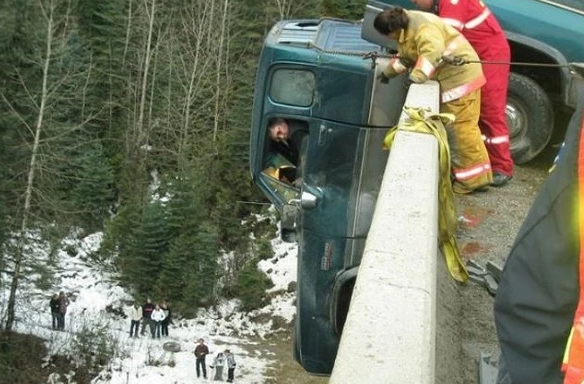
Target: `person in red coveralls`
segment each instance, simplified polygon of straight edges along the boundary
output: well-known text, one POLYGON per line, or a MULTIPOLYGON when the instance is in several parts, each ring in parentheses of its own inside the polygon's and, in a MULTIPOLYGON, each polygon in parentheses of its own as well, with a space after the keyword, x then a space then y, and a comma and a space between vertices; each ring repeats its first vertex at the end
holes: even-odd
MULTIPOLYGON (((499 187, 508 183, 513 178, 513 162, 510 151, 509 133, 505 113, 510 68, 508 64, 483 64, 483 72, 487 80, 481 91, 481 108, 479 126, 481 130, 489 156, 493 173, 493 179, 492 186, 499 187)), ((478 0, 410 0, 419 8, 426 11, 432 11, 442 18, 444 22, 452 26, 464 35, 476 51, 481 61, 510 62, 510 48, 504 33, 495 17, 482 1, 478 0)))

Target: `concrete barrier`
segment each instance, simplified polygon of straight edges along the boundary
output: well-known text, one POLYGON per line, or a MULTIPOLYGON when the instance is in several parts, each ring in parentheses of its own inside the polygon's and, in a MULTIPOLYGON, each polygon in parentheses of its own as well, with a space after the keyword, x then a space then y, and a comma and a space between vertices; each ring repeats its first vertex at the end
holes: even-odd
MULTIPOLYGON (((436 338, 452 338, 458 309, 455 303, 437 304, 437 275, 445 282, 439 291, 450 290, 450 296, 456 295, 456 286, 447 275, 444 261, 438 250, 438 143, 432 135, 400 131, 396 136, 387 164, 371 227, 359 271, 330 383, 335 384, 381 383, 386 384, 427 384, 439 382, 459 382, 453 376, 448 379, 450 368, 444 368, 436 374, 436 361, 446 362, 450 348, 457 343, 436 338), (443 312, 437 322, 437 307, 445 305, 452 314, 443 312), (444 324, 446 329, 437 332, 437 323, 444 324), (437 347, 441 356, 436 358, 437 347)), ((417 107, 428 107, 437 112, 439 107, 439 89, 436 82, 410 86, 405 105, 417 107)), ((450 361, 447 365, 457 368, 457 361, 450 361)))

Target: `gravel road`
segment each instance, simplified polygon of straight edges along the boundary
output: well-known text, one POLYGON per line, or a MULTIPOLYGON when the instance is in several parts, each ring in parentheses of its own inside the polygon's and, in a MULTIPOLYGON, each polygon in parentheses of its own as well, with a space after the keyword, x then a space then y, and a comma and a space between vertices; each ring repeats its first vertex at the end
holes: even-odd
MULTIPOLYGON (((484 266, 487 261, 492 261, 501 266, 510 250, 516 235, 541 185, 546 177, 556 151, 552 146, 536 160, 524 166, 516 166, 514 179, 507 185, 501 188, 491 188, 486 192, 456 197, 459 216, 463 217, 458 233, 459 246, 464 260, 471 259, 484 266)), ((462 383, 467 384, 478 383, 478 365, 480 352, 490 353, 494 359, 498 358, 499 352, 493 316, 493 299, 484 288, 472 282, 458 287, 461 304, 461 323, 460 334, 462 341, 462 383)))

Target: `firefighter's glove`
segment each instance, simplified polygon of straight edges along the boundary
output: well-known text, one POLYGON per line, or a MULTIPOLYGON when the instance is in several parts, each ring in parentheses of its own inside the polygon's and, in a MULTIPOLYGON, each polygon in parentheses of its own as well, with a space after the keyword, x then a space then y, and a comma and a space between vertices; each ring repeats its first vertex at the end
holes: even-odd
POLYGON ((414 83, 418 83, 419 84, 424 83, 428 80, 428 76, 421 70, 419 69, 415 69, 410 72, 409 76, 409 80, 414 83))
POLYGON ((442 62, 443 62, 450 65, 457 66, 461 66, 465 64, 466 64, 466 62, 463 58, 459 56, 449 55, 445 55, 443 56, 442 57, 442 62))
POLYGON ((382 70, 377 76, 377 80, 381 82, 383 84, 388 84, 390 79, 390 77, 386 75, 382 70))

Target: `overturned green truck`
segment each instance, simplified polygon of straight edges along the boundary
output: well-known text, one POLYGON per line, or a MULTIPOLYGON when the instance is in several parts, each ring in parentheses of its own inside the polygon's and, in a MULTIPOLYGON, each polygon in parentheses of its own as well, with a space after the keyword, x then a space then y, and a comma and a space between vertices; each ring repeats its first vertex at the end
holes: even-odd
POLYGON ((361 24, 324 19, 312 21, 283 21, 274 26, 266 38, 259 64, 253 111, 253 126, 251 142, 251 169, 254 181, 282 213, 282 235, 289 240, 298 240, 298 273, 297 314, 295 326, 295 355, 306 371, 325 375, 331 372, 351 293, 367 235, 387 158, 387 152, 382 151, 381 144, 388 127, 397 123, 406 94, 403 78, 395 78, 388 86, 377 83, 372 61, 362 58, 364 54, 381 49, 361 38, 361 24), (268 121, 278 117, 285 118, 293 129, 303 129, 306 133, 300 164, 290 164, 275 151, 275 144, 268 136, 268 121), (274 177, 273 169, 296 167, 303 180, 295 185, 274 177))

